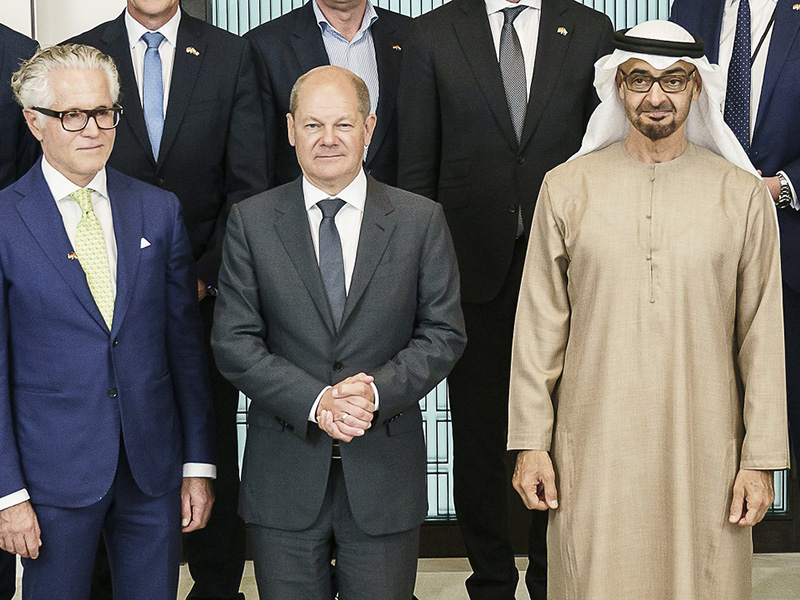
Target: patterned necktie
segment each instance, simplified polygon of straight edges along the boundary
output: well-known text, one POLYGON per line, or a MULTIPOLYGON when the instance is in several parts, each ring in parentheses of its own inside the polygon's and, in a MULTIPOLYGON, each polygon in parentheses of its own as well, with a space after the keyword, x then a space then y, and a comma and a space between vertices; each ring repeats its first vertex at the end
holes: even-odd
MULTIPOLYGON (((521 139, 527 107, 527 89, 524 57, 520 41, 517 33, 513 26, 513 22, 526 7, 525 6, 503 8, 504 20, 500 38, 500 45, 499 60, 503 82, 512 122, 518 143, 521 139)), ((521 208, 517 209, 517 237, 521 236, 524 231, 521 208)))
POLYGON ((338 329, 344 310, 346 295, 344 267, 341 240, 334 220, 336 215, 345 203, 342 199, 335 198, 318 201, 317 205, 323 214, 319 229, 319 267, 333 316, 335 326, 338 329))
POLYGON ((90 291, 110 331, 112 325, 114 308, 114 296, 112 288, 107 249, 104 235, 100 224, 94 212, 91 200, 92 190, 87 188, 74 191, 70 196, 77 202, 82 212, 82 216, 77 228, 75 237, 76 255, 85 274, 90 291))
POLYGON ((164 96, 161 60, 158 47, 165 38, 161 33, 148 32, 141 36, 147 45, 144 58, 143 81, 143 112, 154 158, 158 160, 160 146, 164 124, 164 96))
POLYGON ((751 18, 749 0, 740 0, 737 17, 737 22, 732 55, 729 66, 724 114, 724 119, 736 136, 742 146, 749 155, 750 149, 750 115, 751 71, 751 18))

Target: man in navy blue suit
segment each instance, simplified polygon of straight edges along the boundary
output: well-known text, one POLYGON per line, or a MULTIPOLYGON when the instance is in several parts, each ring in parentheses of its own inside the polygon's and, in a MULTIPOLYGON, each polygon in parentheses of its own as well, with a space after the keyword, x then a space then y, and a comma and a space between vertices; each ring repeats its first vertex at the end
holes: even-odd
POLYGON ((719 64, 728 74, 727 104, 731 108, 740 101, 745 109, 726 113, 726 120, 735 132, 741 127, 740 140, 755 167, 760 170, 778 207, 784 292, 784 319, 787 390, 790 430, 796 457, 800 458, 800 372, 795 366, 800 358, 800 282, 800 145, 800 6, 796 0, 750 0, 744 3, 737 0, 675 0, 670 19, 706 41, 706 53, 710 62, 719 64), (737 79, 733 76, 737 71, 745 77, 737 79), (743 57, 740 64, 737 56, 743 57))
MULTIPOLYGON (((21 61, 30 57, 36 50, 37 46, 36 42, 0 23, 0 122, 4 124, 4 135, 3 142, 0 146, 0 190, 14 182, 32 166, 39 153, 39 145, 29 132, 18 106, 8 85, 12 73, 18 69, 21 61)), ((13 556, 0 550, 0 600, 12 600, 16 586, 16 562, 13 556)))
POLYGON ((213 420, 197 300, 196 272, 177 197, 106 167, 122 110, 116 103, 120 84, 112 59, 91 47, 68 45, 41 50, 14 75, 11 83, 32 134, 40 141, 44 157, 16 183, 0 192, 0 470, 0 547, 23 556, 23 597, 27 600, 87 598, 100 534, 108 547, 116 600, 175 600, 177 589, 181 532, 204 527, 213 501, 209 478, 214 475, 212 439, 213 420))

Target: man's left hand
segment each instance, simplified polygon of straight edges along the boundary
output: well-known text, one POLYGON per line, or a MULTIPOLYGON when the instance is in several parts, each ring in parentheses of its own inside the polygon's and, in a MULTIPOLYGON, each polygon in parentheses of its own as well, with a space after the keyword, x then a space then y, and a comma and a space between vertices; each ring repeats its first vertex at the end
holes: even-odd
POLYGON ((185 477, 182 484, 181 493, 182 517, 182 532, 187 533, 205 527, 209 519, 214 499, 210 478, 192 477, 185 477))
POLYGON ((733 497, 729 519, 731 523, 741 526, 754 526, 762 520, 774 500, 773 475, 772 471, 751 470, 741 469, 736 477, 733 490, 733 497))
POLYGON ((761 176, 768 189, 772 197, 773 201, 777 201, 779 199, 781 187, 780 184, 780 180, 778 176, 764 177, 760 169, 758 172, 761 176))

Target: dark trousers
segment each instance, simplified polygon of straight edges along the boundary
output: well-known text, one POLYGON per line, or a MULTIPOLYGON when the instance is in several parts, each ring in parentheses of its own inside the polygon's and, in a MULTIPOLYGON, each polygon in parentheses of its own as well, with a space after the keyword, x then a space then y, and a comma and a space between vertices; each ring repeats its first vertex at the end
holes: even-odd
POLYGON ((84 600, 89 597, 91 581, 99 538, 104 538, 112 574, 114 597, 120 600, 176 600, 180 558, 180 487, 158 497, 148 496, 141 491, 133 478, 125 454, 121 451, 115 479, 108 493, 97 503, 82 508, 68 508, 34 505, 42 535, 42 545, 38 559, 23 559, 22 600, 84 600))
POLYGON ((453 432, 454 499, 457 517, 473 572, 465 584, 471 600, 505 600, 514 598, 519 578, 512 547, 510 525, 518 532, 530 518, 528 537, 529 564, 526 576, 526 584, 532 600, 546 600, 546 539, 547 513, 534 511, 528 516, 518 495, 511 486, 511 469, 513 458, 506 450, 508 423, 508 396, 513 328, 525 252, 525 242, 519 239, 507 280, 498 296, 487 304, 463 304, 468 340, 465 352, 448 378, 453 432))
MULTIPOLYGON (((214 483, 215 498, 209 522, 204 529, 183 536, 183 551, 195 583, 186 600, 236 600, 245 598, 239 592, 245 559, 245 524, 238 515, 239 483, 238 448, 236 421, 239 393, 217 370, 210 347, 210 337, 214 306, 214 299, 205 299, 200 305, 203 321, 208 365, 216 422, 217 477, 214 483)), ((100 545, 90 600, 112 600, 111 584, 105 548, 100 545)))
POLYGON ((800 369, 797 368, 797 364, 800 359, 800 294, 784 284, 783 289, 784 325, 786 368, 787 395, 789 430, 796 460, 800 461, 800 369))
POLYGON ((16 589, 16 556, 1 550, 0 551, 0 600, 12 600, 16 589))
POLYGON ((371 536, 361 530, 354 519, 351 511, 340 460, 333 460, 329 476, 325 499, 319 516, 310 528, 300 531, 288 531, 249 524, 253 544, 255 575, 261 600, 330 600, 333 596, 330 565, 332 557, 336 557, 335 575, 339 600, 408 600, 412 597, 415 583, 419 545, 419 528, 387 535, 371 536))

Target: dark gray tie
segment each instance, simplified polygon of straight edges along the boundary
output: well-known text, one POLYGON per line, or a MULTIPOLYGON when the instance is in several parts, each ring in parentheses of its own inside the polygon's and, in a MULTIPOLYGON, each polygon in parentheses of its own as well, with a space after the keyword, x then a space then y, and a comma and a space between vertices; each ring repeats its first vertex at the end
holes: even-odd
POLYGON ((342 199, 335 198, 318 201, 317 205, 323 214, 319 229, 319 267, 331 309, 335 326, 338 328, 344 311, 346 296, 345 278, 342 249, 339 233, 334 220, 336 215, 345 203, 342 199))
POLYGON ((513 22, 527 6, 517 6, 503 9, 504 19, 500 40, 499 60, 506 96, 513 125, 518 143, 521 138, 527 106, 527 94, 525 64, 521 43, 516 31, 513 26, 513 22))
MULTIPOLYGON (((503 9, 504 19, 500 40, 499 62, 508 105, 513 126, 518 143, 521 139, 527 108, 527 89, 524 57, 519 37, 512 23, 527 6, 517 6, 503 9)), ((517 237, 521 236, 524 231, 521 209, 517 209, 517 237)))

